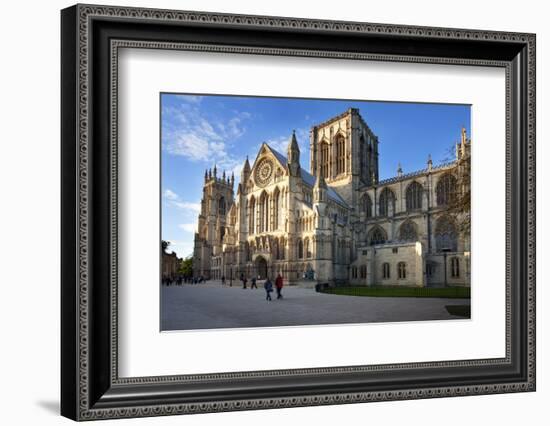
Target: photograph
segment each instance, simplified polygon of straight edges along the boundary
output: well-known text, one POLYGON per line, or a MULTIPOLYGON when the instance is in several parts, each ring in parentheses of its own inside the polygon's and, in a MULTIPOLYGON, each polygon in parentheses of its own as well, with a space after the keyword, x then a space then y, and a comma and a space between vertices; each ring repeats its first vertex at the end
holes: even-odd
POLYGON ((471 279, 470 215, 471 105, 370 100, 318 99, 183 93, 160 93, 161 226, 159 242, 160 258, 160 331, 352 324, 410 321, 469 320, 471 279))

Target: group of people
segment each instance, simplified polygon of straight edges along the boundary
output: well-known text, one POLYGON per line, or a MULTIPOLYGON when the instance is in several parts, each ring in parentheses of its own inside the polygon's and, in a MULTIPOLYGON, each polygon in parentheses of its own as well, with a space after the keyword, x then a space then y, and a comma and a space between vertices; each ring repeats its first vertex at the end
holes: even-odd
POLYGON ((162 277, 162 284, 166 286, 176 285, 180 286, 184 283, 199 284, 207 281, 202 275, 198 277, 192 277, 177 275, 179 276, 166 276, 162 277))
MULTIPOLYGON (((283 285, 283 277, 279 273, 275 280, 275 287, 277 294, 277 299, 282 299, 283 297, 282 293, 283 285)), ((266 300, 271 301, 272 299, 271 294, 274 290, 273 287, 273 283, 268 276, 264 282, 264 288, 266 292, 266 300)), ((241 274, 240 279, 242 283, 242 288, 247 289, 248 280, 244 274, 241 274)), ((252 276, 251 280, 250 289, 257 288, 257 278, 252 276)), ((222 276, 222 285, 225 285, 225 276, 222 276)))

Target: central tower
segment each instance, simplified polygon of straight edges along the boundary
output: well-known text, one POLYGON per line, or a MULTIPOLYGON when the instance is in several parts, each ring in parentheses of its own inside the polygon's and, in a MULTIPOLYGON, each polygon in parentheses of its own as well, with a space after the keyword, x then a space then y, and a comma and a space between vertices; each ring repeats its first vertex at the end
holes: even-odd
POLYGON ((334 188, 350 205, 354 205, 353 195, 354 191, 363 186, 370 186, 378 183, 378 138, 367 125, 356 108, 350 108, 345 112, 313 127, 310 132, 310 173, 315 176, 320 173, 328 185, 334 188))

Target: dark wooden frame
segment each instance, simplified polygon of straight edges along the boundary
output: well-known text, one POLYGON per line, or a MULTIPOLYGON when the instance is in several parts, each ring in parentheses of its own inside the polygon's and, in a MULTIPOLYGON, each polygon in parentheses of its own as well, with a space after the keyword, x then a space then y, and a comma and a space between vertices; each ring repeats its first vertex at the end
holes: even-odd
POLYGON ((535 391, 535 35, 527 34, 345 22, 83 5, 77 5, 61 11, 62 85, 62 173, 61 392, 61 414, 76 420, 267 408, 526 391, 535 391), (317 369, 212 374, 208 375, 119 378, 117 373, 116 202, 117 186, 116 157, 116 51, 122 46, 174 49, 188 48, 274 55, 337 57, 353 60, 377 60, 495 66, 507 68, 507 259, 507 338, 506 358, 372 366, 329 366, 317 369))

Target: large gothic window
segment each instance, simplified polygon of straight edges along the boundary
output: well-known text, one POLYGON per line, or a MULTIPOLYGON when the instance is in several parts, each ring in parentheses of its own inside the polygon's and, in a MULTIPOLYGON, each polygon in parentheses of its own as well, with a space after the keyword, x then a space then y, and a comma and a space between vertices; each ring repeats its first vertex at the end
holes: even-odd
POLYGON ((341 135, 336 136, 336 175, 339 175, 345 173, 345 138, 341 135))
POLYGON ((298 242, 298 258, 301 259, 304 257, 304 245, 302 240, 300 239, 298 242))
POLYGON ((226 212, 226 205, 224 197, 223 196, 219 198, 218 203, 218 214, 221 216, 225 216, 226 212))
POLYGON ((457 181, 455 177, 451 174, 444 174, 439 180, 436 186, 436 200, 438 206, 451 204, 455 200, 457 188, 457 181))
POLYGON ((321 159, 320 164, 321 174, 324 178, 328 178, 329 176, 329 144, 325 141, 321 143, 321 159))
POLYGON ((280 192, 278 188, 276 188, 273 194, 272 200, 273 212, 272 222, 273 226, 272 229, 275 230, 279 229, 279 210, 280 196, 280 192))
POLYGON ((380 227, 376 226, 372 229, 371 229, 368 235, 368 241, 369 245, 373 245, 382 244, 386 242, 387 238, 385 231, 380 227))
POLYGON ((405 241, 417 241, 418 239, 417 229, 416 225, 413 221, 409 220, 401 224, 399 236, 400 240, 405 241))
POLYGON ((362 198, 361 206, 366 215, 367 218, 372 217, 372 201, 369 195, 368 194, 364 194, 362 198))
POLYGON ((250 246, 248 242, 246 242, 245 245, 245 257, 246 261, 250 261, 251 259, 251 253, 250 246))
POLYGON ((435 229, 436 247, 437 252, 447 251, 456 252, 457 250, 457 231, 456 226, 453 220, 448 216, 442 216, 437 220, 435 229))
POLYGON ((272 242, 272 245, 273 255, 276 260, 280 259, 280 255, 279 244, 278 239, 275 238, 272 242))
POLYGON ((267 232, 269 229, 269 197, 265 191, 261 193, 259 207, 260 212, 259 219, 259 232, 267 232))
POLYGON ((304 241, 304 247, 305 257, 307 258, 311 258, 312 254, 310 241, 307 237, 304 241))
POLYGON ((256 204, 254 196, 252 196, 249 203, 248 221, 249 226, 248 227, 250 235, 255 233, 255 218, 256 210, 255 208, 256 204))
POLYGON ((391 207, 395 214, 395 195, 392 190, 388 188, 384 188, 381 193, 379 200, 379 212, 381 216, 387 216, 391 207))
POLYGON ((278 245, 279 251, 279 259, 284 260, 285 258, 285 245, 286 245, 284 237, 281 237, 278 245))
POLYGON ((406 207, 407 211, 420 210, 422 207, 422 200, 423 188, 421 184, 415 181, 407 187, 406 192, 406 207))

